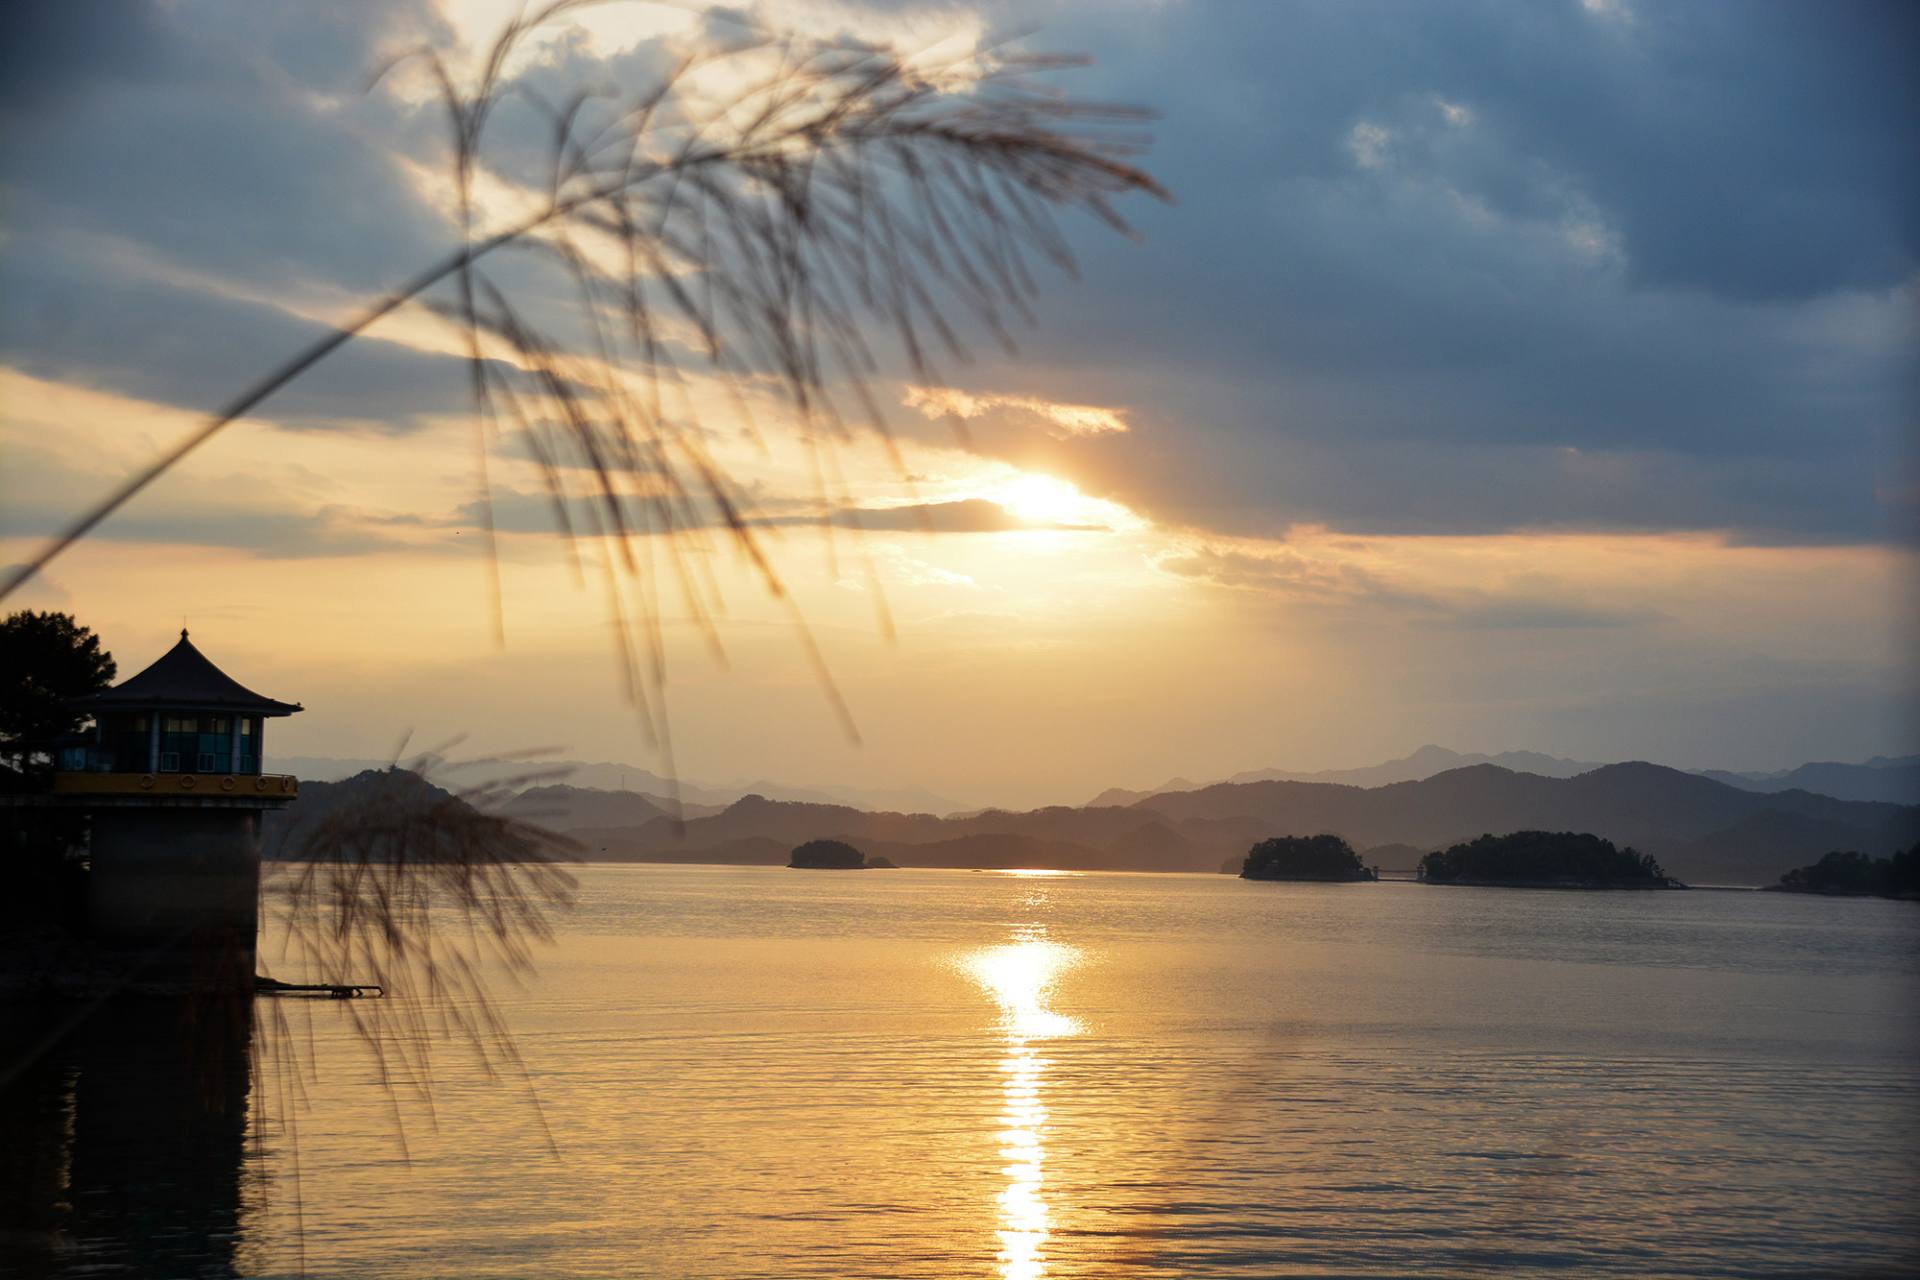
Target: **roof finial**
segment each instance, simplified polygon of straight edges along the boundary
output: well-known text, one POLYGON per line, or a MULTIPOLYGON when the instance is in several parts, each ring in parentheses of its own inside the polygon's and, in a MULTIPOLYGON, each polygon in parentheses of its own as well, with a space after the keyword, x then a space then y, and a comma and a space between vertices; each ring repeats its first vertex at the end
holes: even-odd
POLYGON ((183 625, 180 634, 181 640, 186 640, 188 637, 188 629, 183 625))

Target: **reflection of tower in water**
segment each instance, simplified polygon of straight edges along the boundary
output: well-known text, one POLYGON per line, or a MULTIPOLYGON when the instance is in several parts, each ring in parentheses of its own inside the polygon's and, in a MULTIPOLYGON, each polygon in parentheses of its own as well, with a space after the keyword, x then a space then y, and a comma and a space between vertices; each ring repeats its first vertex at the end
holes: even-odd
POLYGON ((1007 1051, 1000 1064, 1003 1081, 1001 1148, 1007 1182, 998 1197, 1001 1274, 1008 1280, 1035 1280, 1046 1273, 1044 1247, 1051 1227, 1044 1175, 1048 1116, 1043 1095, 1048 1060, 1039 1053, 1038 1042, 1079 1033, 1080 1023, 1046 1007, 1056 977, 1077 961, 1078 952, 1034 933, 1000 946, 983 949, 966 958, 967 970, 1000 1004, 1007 1051))
POLYGON ((10 1275, 108 1274, 141 1277, 232 1276, 239 1225, 251 1063, 251 1000, 192 1001, 132 998, 105 1003, 77 1026, 60 1034, 61 1013, 17 1007, 0 1014, 0 1042, 25 1047, 60 1038, 0 1085, 0 1273, 10 1275))

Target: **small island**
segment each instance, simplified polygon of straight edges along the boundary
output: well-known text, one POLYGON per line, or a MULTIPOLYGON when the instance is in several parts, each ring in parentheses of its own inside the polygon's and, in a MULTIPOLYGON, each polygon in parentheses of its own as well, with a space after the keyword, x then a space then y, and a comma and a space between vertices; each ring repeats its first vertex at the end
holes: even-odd
POLYGON ((800 844, 791 851, 788 868, 830 870, 862 869, 893 865, 884 859, 868 860, 860 851, 844 841, 829 839, 817 839, 800 844))
POLYGON ((1309 837, 1286 836, 1271 838, 1253 846, 1246 857, 1240 873, 1243 879, 1335 883, 1375 881, 1377 874, 1366 867, 1349 844, 1337 835, 1323 834, 1309 837))
POLYGON ((1915 847, 1887 858, 1874 858, 1856 851, 1838 851, 1826 853, 1816 864, 1787 871, 1777 884, 1765 887, 1772 891, 1840 896, 1870 896, 1920 901, 1920 842, 1915 847))
POLYGON ((1419 864, 1419 879, 1426 884, 1512 887, 1591 889, 1683 889, 1688 887, 1666 875, 1654 857, 1618 847, 1595 834, 1567 832, 1523 831, 1500 836, 1490 834, 1426 855, 1419 864))

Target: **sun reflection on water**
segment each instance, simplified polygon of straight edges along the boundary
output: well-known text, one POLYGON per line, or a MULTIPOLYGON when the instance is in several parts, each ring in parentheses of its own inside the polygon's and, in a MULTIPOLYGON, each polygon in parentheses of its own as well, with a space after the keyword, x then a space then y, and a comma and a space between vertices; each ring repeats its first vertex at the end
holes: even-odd
POLYGON ((1056 978, 1078 961, 1078 951, 1033 933, 1009 943, 976 951, 964 959, 964 968, 1000 1005, 1008 1052, 1000 1063, 1003 1080, 1002 1129, 998 1135, 1007 1183, 998 1196, 1001 1275, 1007 1280, 1038 1280, 1046 1274, 1044 1246, 1049 1234, 1049 1208, 1043 1193, 1047 1114, 1042 1097, 1047 1060, 1038 1053, 1034 1042, 1078 1034, 1082 1028, 1078 1021, 1046 1007, 1056 978))

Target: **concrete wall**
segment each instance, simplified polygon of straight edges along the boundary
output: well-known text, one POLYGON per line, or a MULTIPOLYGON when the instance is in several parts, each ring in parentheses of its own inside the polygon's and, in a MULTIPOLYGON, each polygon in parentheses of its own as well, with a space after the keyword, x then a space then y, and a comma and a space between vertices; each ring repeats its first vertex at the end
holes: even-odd
POLYGON ((114 807, 93 812, 88 900, 89 930, 96 944, 112 950, 148 953, 152 962, 143 976, 156 981, 190 980, 196 983, 252 980, 256 933, 260 868, 257 810, 235 808, 114 807))

